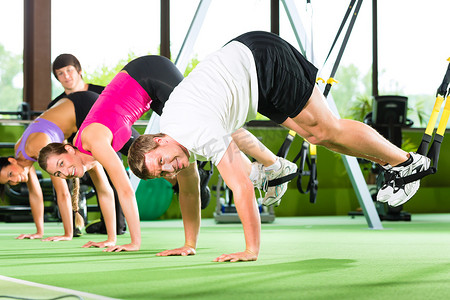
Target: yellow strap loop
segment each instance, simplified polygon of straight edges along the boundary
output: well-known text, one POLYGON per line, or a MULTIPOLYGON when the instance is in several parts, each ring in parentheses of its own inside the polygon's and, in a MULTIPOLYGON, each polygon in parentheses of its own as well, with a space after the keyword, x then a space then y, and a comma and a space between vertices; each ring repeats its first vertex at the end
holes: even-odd
POLYGON ((290 130, 288 134, 294 137, 296 136, 296 132, 294 130, 290 130))
POLYGON ((335 83, 339 83, 339 81, 335 80, 335 79, 331 77, 327 80, 327 84, 333 85, 335 83))
POLYGON ((445 105, 441 117, 436 134, 443 136, 445 132, 448 120, 450 116, 450 96, 447 96, 445 105))
POLYGON ((317 146, 313 144, 310 144, 309 149, 310 155, 313 156, 317 156, 317 146))
POLYGON ((437 97, 428 123, 425 132, 427 135, 432 136, 437 119, 444 99, 442 96, 438 95, 437 97))

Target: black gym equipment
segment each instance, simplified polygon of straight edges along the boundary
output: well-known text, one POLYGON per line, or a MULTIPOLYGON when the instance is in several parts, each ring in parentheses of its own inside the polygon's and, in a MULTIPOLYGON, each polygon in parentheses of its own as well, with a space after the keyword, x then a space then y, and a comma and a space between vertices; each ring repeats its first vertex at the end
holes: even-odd
POLYGON ((22 102, 19 107, 20 108, 16 111, 2 111, 1 110, 0 115, 8 115, 17 116, 22 120, 30 120, 35 116, 42 114, 42 111, 32 111, 28 102, 22 102))
POLYGON ((410 127, 414 124, 411 120, 407 119, 407 104, 408 98, 403 96, 393 96, 387 95, 385 96, 375 96, 372 112, 366 116, 364 122, 371 126, 392 143, 398 147, 401 147, 402 143, 402 137, 401 128, 410 127))
MULTIPOLYGON (((210 163, 209 161, 210 165, 209 169, 205 169, 205 168, 208 163, 208 161, 197 161, 199 175, 200 181, 200 191, 201 209, 203 210, 209 205, 211 197, 211 193, 210 189, 208 185, 210 179, 214 172, 213 171, 213 166, 211 162, 210 163)), ((173 189, 174 193, 179 193, 179 189, 178 182, 173 186, 173 189)))
MULTIPOLYGON (((225 183, 220 174, 219 173, 217 185, 212 186, 216 193, 216 209, 214 213, 214 218, 217 223, 240 223, 240 219, 237 212, 235 205, 233 203, 233 196, 232 192, 229 188, 225 183)), ((273 206, 267 207, 259 204, 259 211, 260 215, 261 223, 271 223, 275 220, 275 216, 273 206)), ((262 198, 262 194, 258 199, 258 204, 261 203, 262 198)))
POLYGON ((199 161, 198 168, 199 175, 200 179, 200 183, 201 209, 204 209, 209 205, 211 197, 211 193, 210 189, 208 185, 210 179, 213 174, 213 165, 210 161, 210 166, 209 170, 205 169, 205 165, 206 166, 208 162, 206 161, 199 161))
MULTIPOLYGON (((33 222, 29 200, 29 193, 26 183, 22 183, 12 186, 8 184, 4 185, 4 195, 8 198, 9 204, 0 206, 0 221, 11 222, 33 222)), ((57 204, 56 195, 53 185, 50 178, 44 178, 40 171, 36 171, 43 194, 44 206, 44 218, 45 222, 55 221, 60 222, 61 218, 57 204)), ((80 184, 79 203, 79 207, 78 211, 86 223, 87 219, 87 199, 93 196, 95 192, 94 188, 82 180, 81 180, 80 184)), ((69 190, 71 190, 72 180, 68 180, 69 190)))
MULTIPOLYGON (((9 184, 4 185, 4 193, 9 201, 9 205, 4 205, 0 206, 0 220, 6 222, 32 222, 33 220, 29 203, 29 195, 26 183, 22 183, 13 186, 7 185, 9 184)), ((44 221, 59 221, 59 214, 55 199, 54 197, 53 186, 49 178, 43 178, 42 173, 39 171, 36 172, 42 189, 44 202, 44 221)))

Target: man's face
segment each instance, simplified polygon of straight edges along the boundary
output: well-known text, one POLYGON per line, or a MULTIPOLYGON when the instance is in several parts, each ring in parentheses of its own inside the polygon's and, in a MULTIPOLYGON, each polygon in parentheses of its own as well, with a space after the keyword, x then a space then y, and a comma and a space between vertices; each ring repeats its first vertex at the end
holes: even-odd
POLYGON ((22 182, 27 182, 28 180, 28 172, 21 166, 16 162, 18 161, 12 158, 9 158, 10 164, 2 168, 0 172, 0 184, 3 184, 16 185, 22 182))
POLYGON ((177 144, 169 143, 162 143, 155 149, 150 152, 146 153, 145 158, 145 164, 148 170, 151 177, 154 178, 162 177, 169 178, 173 178, 183 169, 189 166, 189 159, 188 154, 184 151, 182 147, 177 144))
POLYGON ((47 160, 47 172, 51 175, 65 179, 74 178, 78 177, 79 178, 83 177, 83 176, 86 171, 86 169, 81 160, 79 156, 75 154, 75 151, 69 151, 69 152, 57 155, 56 154, 50 155, 47 160))
POLYGON ((74 66, 70 65, 69 65, 62 68, 56 70, 55 73, 57 78, 65 89, 71 90, 75 88, 82 79, 81 74, 81 70, 79 73, 74 66))

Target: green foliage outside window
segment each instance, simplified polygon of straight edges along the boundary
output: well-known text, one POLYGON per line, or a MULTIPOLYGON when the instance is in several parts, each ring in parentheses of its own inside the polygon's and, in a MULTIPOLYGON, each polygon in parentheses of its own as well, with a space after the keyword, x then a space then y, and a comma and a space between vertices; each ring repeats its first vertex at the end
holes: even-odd
POLYGON ((108 66, 104 64, 88 74, 84 73, 83 76, 85 82, 105 86, 112 80, 117 73, 119 73, 126 64, 137 57, 136 53, 131 52, 126 59, 122 59, 117 62, 114 66, 108 66))
MULTIPOLYGON (((15 82, 22 72, 22 56, 14 54, 6 50, 3 45, 0 44, 0 103, 1 111, 16 111, 22 101, 22 88, 15 86, 15 82)), ((3 118, 7 118, 7 116, 2 116, 3 118)))
MULTIPOLYGON (((372 105, 371 70, 369 70, 363 77, 357 67, 352 64, 340 67, 335 78, 339 83, 333 85, 331 91, 334 100, 342 118, 355 119, 353 120, 363 121, 365 116, 372 111, 372 105)), ((390 90, 380 90, 379 95, 400 95, 408 97, 408 110, 407 115, 409 119, 413 120, 415 127, 425 126, 431 111, 435 99, 429 95, 406 95, 399 86, 398 82, 392 82, 390 90)))

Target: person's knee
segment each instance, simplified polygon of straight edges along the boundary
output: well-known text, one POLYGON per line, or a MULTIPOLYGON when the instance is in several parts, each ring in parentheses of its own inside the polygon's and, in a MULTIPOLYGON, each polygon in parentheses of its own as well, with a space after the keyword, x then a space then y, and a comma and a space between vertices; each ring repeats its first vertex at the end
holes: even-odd
POLYGON ((329 145, 329 141, 320 137, 315 136, 311 136, 311 137, 305 139, 311 144, 317 145, 319 146, 323 146, 327 147, 329 145))
POLYGON ((330 126, 332 127, 326 126, 328 127, 317 127, 312 134, 312 135, 305 139, 310 143, 316 145, 328 147, 327 146, 337 143, 339 139, 339 128, 336 126, 330 126))

